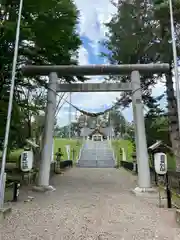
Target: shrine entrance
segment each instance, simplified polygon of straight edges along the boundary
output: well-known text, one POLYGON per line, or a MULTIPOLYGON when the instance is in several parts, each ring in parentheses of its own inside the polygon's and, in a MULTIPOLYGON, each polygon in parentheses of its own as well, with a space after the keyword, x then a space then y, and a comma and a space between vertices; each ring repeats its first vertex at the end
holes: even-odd
POLYGON ((99 134, 95 134, 93 135, 92 136, 92 140, 95 141, 103 141, 103 136, 99 134))
POLYGON ((25 76, 49 76, 47 103, 44 134, 43 149, 42 148, 41 162, 39 178, 39 185, 45 188, 49 186, 50 161, 52 150, 53 136, 54 122, 56 103, 56 96, 57 92, 115 92, 128 91, 132 93, 132 99, 133 113, 135 128, 136 153, 137 157, 138 173, 138 187, 135 189, 139 192, 151 191, 150 171, 149 166, 144 120, 142 96, 141 90, 140 75, 147 74, 164 73, 170 70, 169 64, 134 64, 130 65, 95 65, 79 66, 69 65, 53 66, 49 65, 45 66, 37 66, 31 65, 22 67, 22 71, 25 76), (124 83, 125 82, 107 83, 58 83, 58 78, 64 76, 89 76, 92 75, 124 75, 129 76, 131 81, 124 83))

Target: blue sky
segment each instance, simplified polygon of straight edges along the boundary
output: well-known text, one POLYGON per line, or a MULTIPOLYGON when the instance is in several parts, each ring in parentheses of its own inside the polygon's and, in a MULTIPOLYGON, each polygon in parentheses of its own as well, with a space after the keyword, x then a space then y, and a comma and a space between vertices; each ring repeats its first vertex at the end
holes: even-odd
MULTIPOLYGON (((100 53, 105 49, 98 43, 103 40, 104 41, 107 30, 104 25, 104 23, 109 21, 116 10, 109 0, 74 0, 80 12, 79 25, 76 27, 81 37, 83 44, 79 50, 79 65, 98 64, 107 64, 107 59, 100 57, 100 53)), ((114 92, 108 93, 72 93, 72 100, 73 104, 81 108, 92 112, 96 112, 101 111, 112 105, 116 98, 120 96, 120 93, 114 92)), ((58 115, 58 124, 61 126, 67 125, 69 123, 68 112, 69 107, 65 103, 58 115)), ((152 91, 154 96, 160 95, 165 90, 163 85, 160 81, 152 91)), ((123 113, 127 120, 132 121, 132 109, 131 107, 123 111, 123 113)), ((102 82, 104 79, 100 76, 93 76, 89 82, 102 82)), ((75 111, 72 111, 72 119, 76 118, 75 117, 75 111)))

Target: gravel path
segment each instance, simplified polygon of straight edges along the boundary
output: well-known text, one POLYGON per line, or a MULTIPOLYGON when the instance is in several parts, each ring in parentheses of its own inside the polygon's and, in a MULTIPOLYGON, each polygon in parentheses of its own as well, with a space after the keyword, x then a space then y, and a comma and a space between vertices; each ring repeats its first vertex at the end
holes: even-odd
POLYGON ((14 205, 12 214, 5 220, 0 230, 0 240, 62 240, 111 240, 115 239, 120 240, 131 240, 135 239, 150 240, 154 239, 163 240, 176 240, 180 239, 180 232, 176 227, 173 210, 158 209, 155 204, 147 202, 143 199, 135 196, 128 190, 135 186, 135 177, 124 170, 108 169, 97 169, 73 168, 61 176, 55 176, 52 182, 56 188, 55 192, 43 194, 39 193, 29 193, 36 198, 31 202, 25 203, 21 202, 14 205))

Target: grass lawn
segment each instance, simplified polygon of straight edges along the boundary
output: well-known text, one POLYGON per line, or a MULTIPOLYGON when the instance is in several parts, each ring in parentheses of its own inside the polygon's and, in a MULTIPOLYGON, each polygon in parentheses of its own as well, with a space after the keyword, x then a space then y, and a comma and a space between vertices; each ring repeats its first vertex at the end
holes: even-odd
MULTIPOLYGON (((18 162, 19 157, 23 150, 24 149, 19 149, 12 151, 10 154, 8 160, 7 158, 7 162, 18 162)), ((0 152, 0 162, 2 157, 2 152, 0 152)))
MULTIPOLYGON (((72 149, 75 149, 75 161, 78 158, 80 149, 82 145, 82 141, 81 140, 73 139, 72 140, 59 138, 55 138, 54 141, 54 155, 60 147, 64 155, 63 159, 66 160, 67 160, 66 145, 70 145, 71 151, 71 158, 72 160, 73 152, 72 154, 72 149)), ((11 153, 8 160, 7 158, 7 162, 13 162, 17 163, 20 155, 23 150, 24 149, 18 149, 16 150, 11 152, 11 153)), ((2 154, 3 153, 0 153, 0 159, 2 154)))
MULTIPOLYGON (((174 191, 173 190, 172 188, 171 191, 171 198, 172 196, 171 200, 172 198, 172 203, 175 207, 180 208, 180 195, 178 194, 174 191)), ((166 191, 163 186, 160 186, 160 189, 157 189, 161 191, 160 192, 161 196, 164 196, 166 199, 167 196, 166 191)))
MULTIPOLYGON (((73 154, 72 150, 75 149, 74 160, 75 161, 76 161, 79 155, 80 150, 82 145, 82 140, 73 139, 71 140, 67 139, 55 138, 54 141, 54 155, 60 147, 64 155, 63 158, 63 160, 67 160, 66 145, 70 145, 71 153, 70 159, 72 159, 73 155, 73 154)), ((11 153, 7 162, 6 166, 9 168, 14 169, 18 163, 19 157, 23 149, 18 149, 16 150, 11 152, 11 153)), ((5 196, 5 201, 11 201, 13 196, 13 188, 11 187, 7 188, 6 187, 5 196)), ((22 177, 18 174, 14 175, 8 174, 7 178, 12 181, 16 179, 17 180, 21 178, 22 177)), ((2 154, 3 153, 0 153, 0 159, 2 154)))
MULTIPOLYGON (((124 148, 125 150, 127 161, 130 162, 132 161, 133 145, 131 141, 127 140, 114 140, 113 139, 112 144, 116 158, 117 162, 118 165, 122 159, 122 155, 120 153, 120 148, 124 148)), ((174 171, 175 171, 176 167, 176 165, 174 157, 168 154, 167 155, 168 165, 168 169, 174 171)))
POLYGON ((114 153, 116 157, 117 162, 118 166, 121 160, 122 160, 122 156, 119 149, 124 148, 126 156, 126 160, 129 162, 133 161, 132 160, 133 146, 133 145, 131 141, 127 140, 112 140, 112 146, 114 150, 114 153))
POLYGON ((13 187, 7 187, 9 188, 6 187, 5 191, 5 195, 4 196, 5 202, 8 202, 13 200, 13 187))
POLYGON ((176 162, 174 157, 168 154, 167 153, 167 157, 168 169, 174 171, 176 170, 176 162))
POLYGON ((75 151, 74 158, 75 162, 79 156, 80 149, 82 145, 82 141, 80 140, 75 139, 69 140, 71 139, 66 139, 56 138, 54 141, 54 155, 58 150, 58 148, 62 148, 61 149, 64 155, 63 158, 63 160, 67 160, 68 157, 66 151, 66 145, 70 145, 71 152, 70 159, 73 159, 73 150, 72 152, 73 148, 75 151))

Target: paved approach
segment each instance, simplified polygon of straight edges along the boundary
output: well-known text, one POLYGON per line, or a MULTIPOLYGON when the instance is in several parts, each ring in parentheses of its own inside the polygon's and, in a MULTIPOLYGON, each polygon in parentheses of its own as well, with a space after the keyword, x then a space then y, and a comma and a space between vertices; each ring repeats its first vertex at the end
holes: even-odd
POLYGON ((57 191, 46 194, 40 193, 28 193, 36 198, 31 202, 25 203, 22 201, 14 205, 12 215, 7 218, 0 230, 0 239, 5 240, 85 240, 141 240, 176 240, 180 239, 180 234, 175 222, 173 210, 159 209, 154 202, 134 196, 129 190, 135 186, 136 177, 122 169, 78 168, 69 169, 64 175, 56 175, 52 181, 57 191))
POLYGON ((112 150, 108 141, 94 141, 88 140, 90 141, 86 141, 83 147, 80 159, 78 163, 79 168, 80 167, 90 168, 113 168, 115 165, 115 161, 114 159, 112 150))

